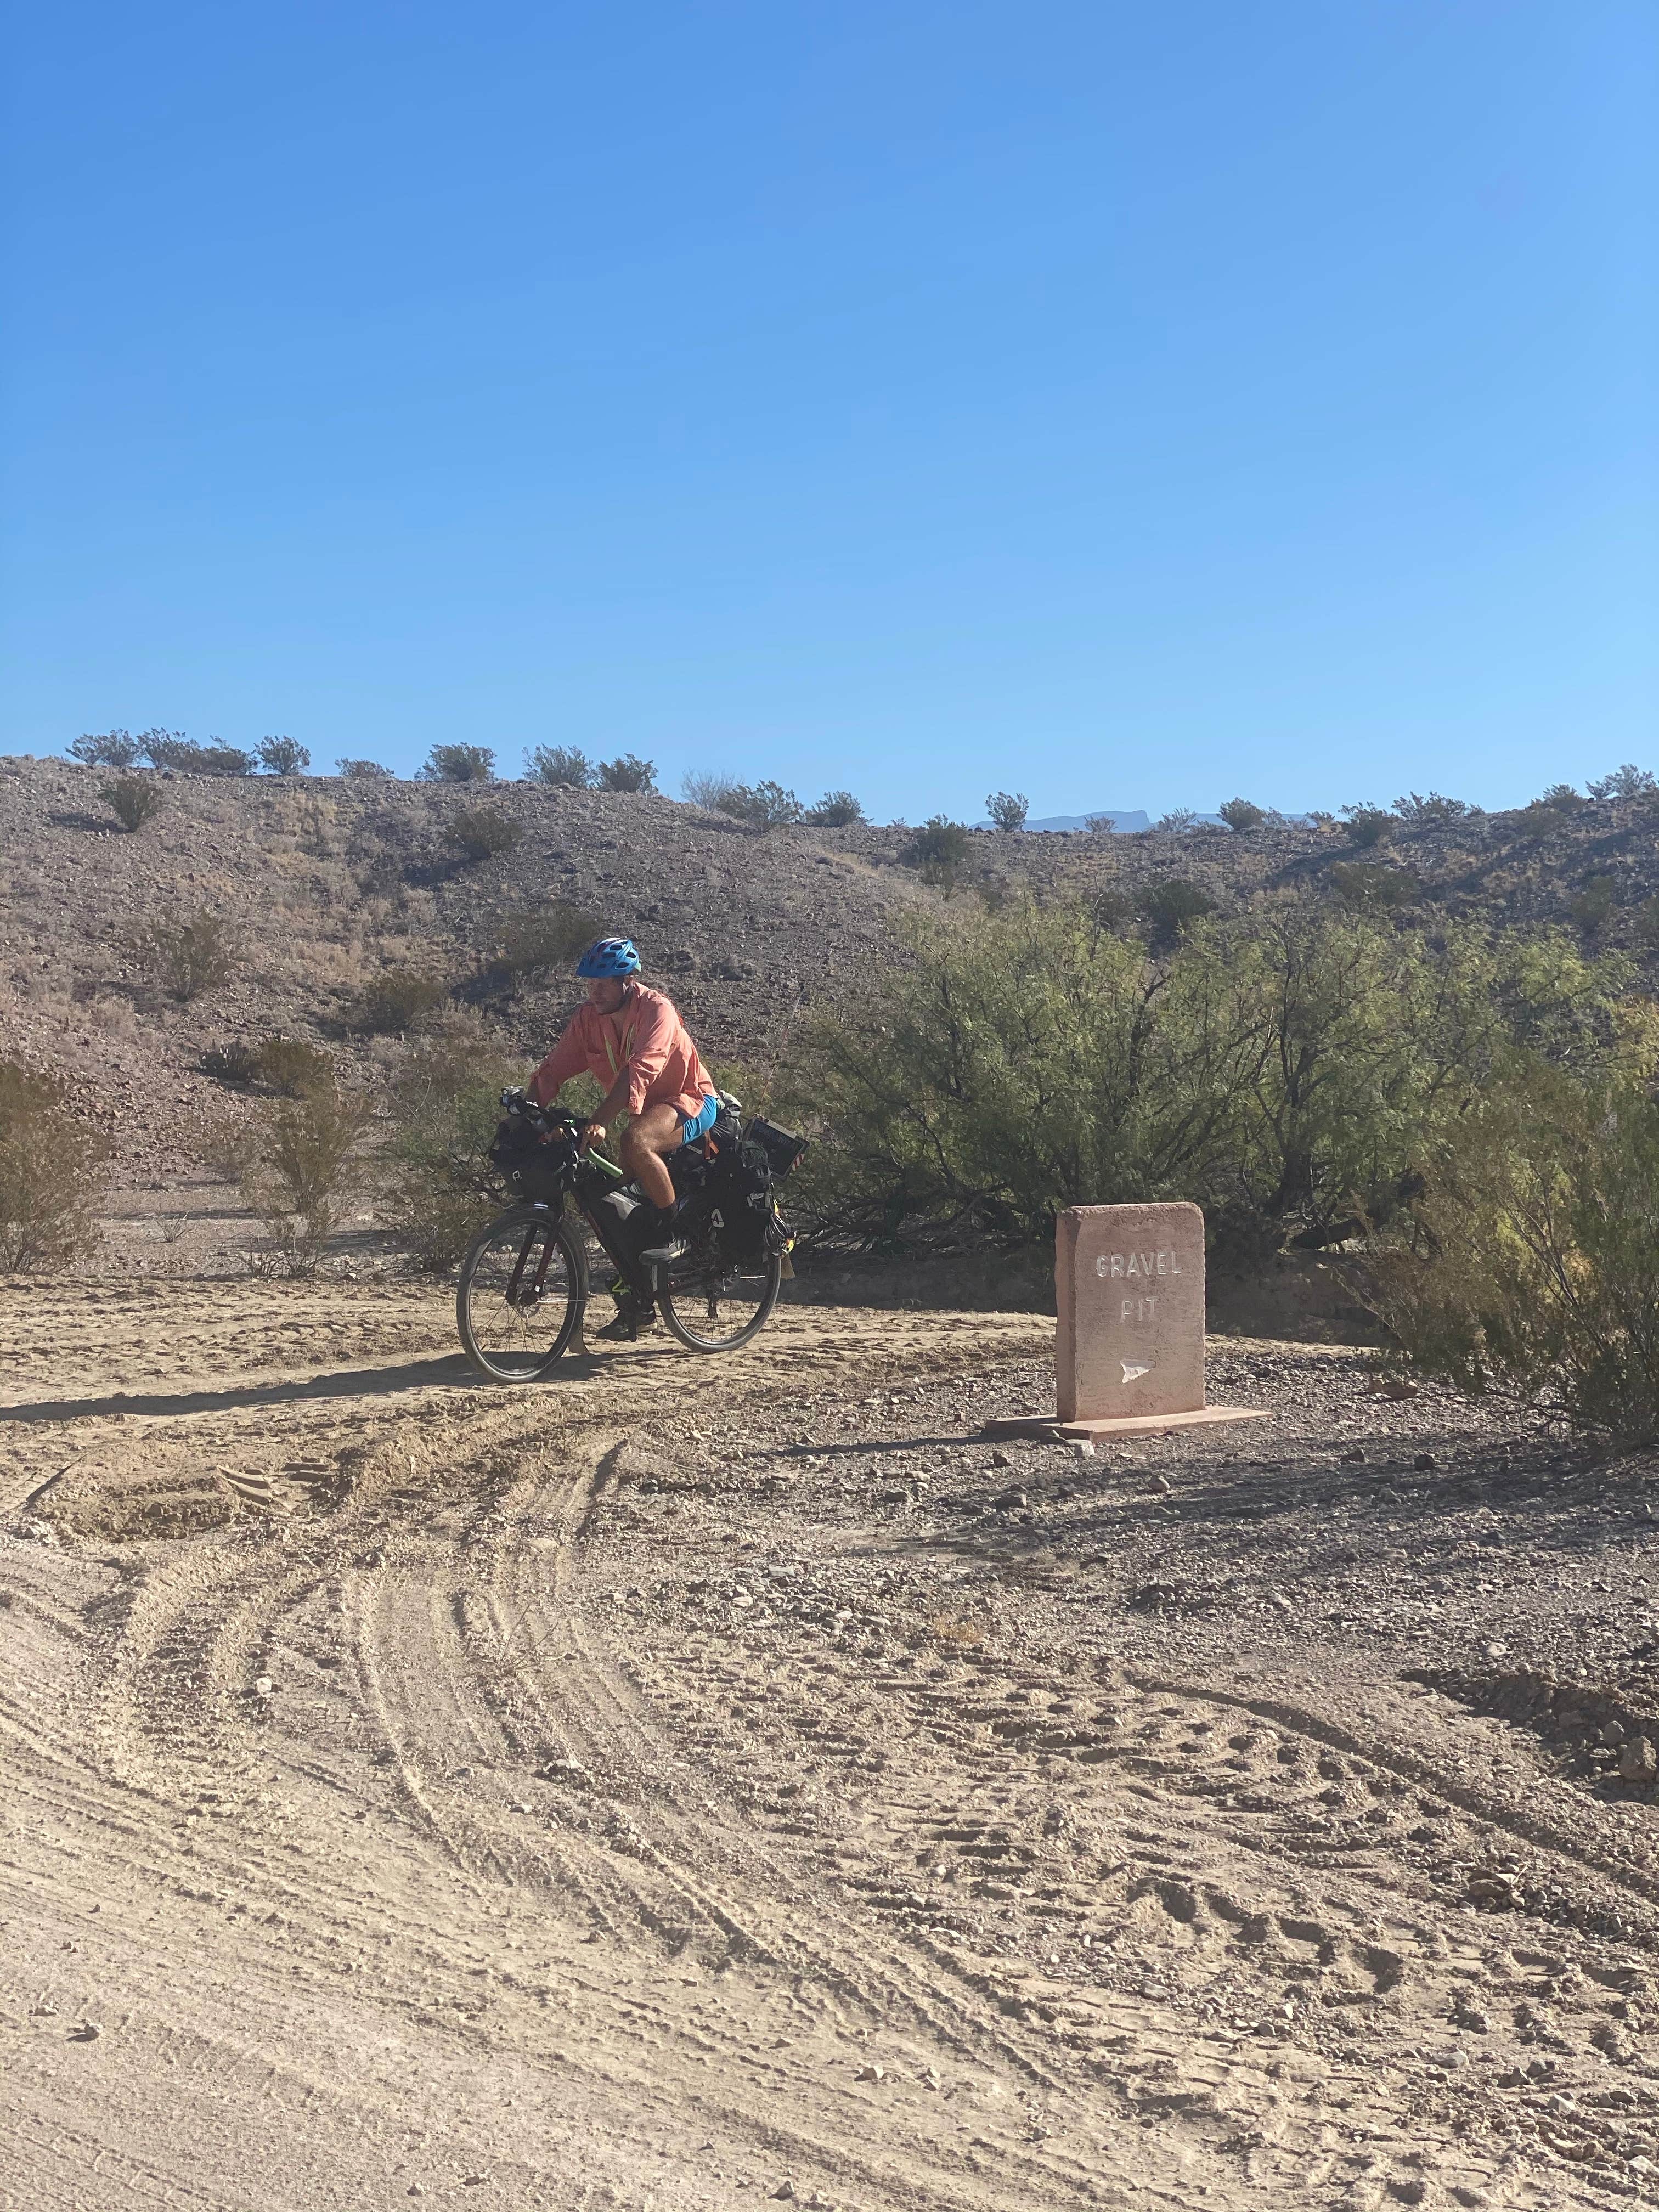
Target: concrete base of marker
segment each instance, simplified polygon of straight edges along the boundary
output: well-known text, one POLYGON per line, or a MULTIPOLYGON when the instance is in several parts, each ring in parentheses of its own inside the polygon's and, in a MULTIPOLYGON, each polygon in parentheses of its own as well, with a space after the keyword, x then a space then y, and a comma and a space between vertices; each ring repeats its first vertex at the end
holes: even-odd
POLYGON ((1049 1437, 1094 1440, 1124 1436, 1155 1434, 1206 1425, 1272 1418, 1269 1410, 1210 1406, 1191 1410, 1165 1413, 1064 1420, 1054 1415, 1007 1417, 988 1421, 979 1433, 983 1440, 1049 1437))

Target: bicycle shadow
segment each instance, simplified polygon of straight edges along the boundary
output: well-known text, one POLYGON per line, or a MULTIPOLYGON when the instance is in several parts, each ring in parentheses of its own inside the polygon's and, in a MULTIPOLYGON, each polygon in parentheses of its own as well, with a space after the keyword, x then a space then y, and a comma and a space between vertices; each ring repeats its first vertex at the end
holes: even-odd
MULTIPOLYGON (((459 1352, 380 1368, 361 1368, 220 1389, 197 1389, 172 1392, 124 1393, 24 1401, 0 1407, 0 1425, 27 1425, 128 1413, 159 1418, 234 1411, 358 1397, 388 1397, 428 1389, 469 1390, 533 1387, 491 1385, 476 1373, 459 1352)), ((613 1353, 568 1354, 547 1376, 536 1379, 535 1387, 544 1388, 592 1380, 612 1366, 666 1353, 666 1346, 626 1347, 613 1353)))

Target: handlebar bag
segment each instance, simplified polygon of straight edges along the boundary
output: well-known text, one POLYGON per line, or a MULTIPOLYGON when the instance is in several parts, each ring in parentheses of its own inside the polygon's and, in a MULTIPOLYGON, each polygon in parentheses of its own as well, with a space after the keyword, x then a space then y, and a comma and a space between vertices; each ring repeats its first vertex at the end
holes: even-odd
POLYGON ((523 1117, 509 1115, 500 1121, 487 1158, 518 1196, 530 1201, 552 1202, 562 1196, 569 1163, 568 1145, 543 1143, 523 1117))

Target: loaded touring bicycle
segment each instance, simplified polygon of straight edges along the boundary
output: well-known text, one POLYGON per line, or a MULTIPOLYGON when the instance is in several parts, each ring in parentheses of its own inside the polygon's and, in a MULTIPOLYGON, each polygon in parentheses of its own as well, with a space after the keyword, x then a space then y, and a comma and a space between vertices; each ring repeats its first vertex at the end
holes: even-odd
POLYGON ((629 1221, 653 1218, 620 1168, 598 1151, 580 1152, 581 1121, 562 1109, 538 1107, 519 1090, 501 1093, 502 1116, 489 1158, 514 1194, 514 1203, 476 1235, 462 1261, 457 1304, 460 1341, 474 1370, 492 1381, 515 1384, 544 1377, 580 1335, 592 1284, 587 1237, 597 1243, 611 1296, 654 1308, 672 1335, 692 1351, 727 1352, 750 1341, 769 1319, 791 1268, 793 1237, 777 1206, 774 1187, 804 1156, 807 1141, 757 1115, 743 1118, 739 1102, 720 1094, 718 1117, 706 1135, 667 1157, 678 1205, 674 1231, 688 1249, 667 1267, 636 1258, 629 1221))

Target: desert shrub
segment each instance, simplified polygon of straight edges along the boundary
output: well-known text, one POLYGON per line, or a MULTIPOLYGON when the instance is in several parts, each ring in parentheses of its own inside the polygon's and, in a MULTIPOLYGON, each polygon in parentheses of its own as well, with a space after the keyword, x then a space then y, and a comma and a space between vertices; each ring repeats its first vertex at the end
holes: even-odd
POLYGON ((187 1003, 230 981, 238 970, 240 949, 223 916, 206 908, 193 915, 179 917, 158 916, 142 930, 132 944, 135 958, 148 980, 179 1003, 187 1003))
POLYGON ((743 788, 736 778, 720 772, 694 771, 686 773, 682 781, 682 794, 687 801, 708 811, 736 811, 727 802, 743 788))
POLYGON ((1572 818, 1570 813, 1539 799, 1532 802, 1512 817, 1516 831, 1523 837, 1539 842, 1559 834, 1570 826, 1572 818))
POLYGON ((970 850, 970 838, 965 826, 938 813, 915 831, 900 855, 904 863, 917 869, 924 881, 950 890, 970 850))
POLYGON ((258 750, 258 763, 264 771, 274 775, 285 776, 301 774, 309 768, 311 757, 308 748, 284 734, 264 738, 258 750))
POLYGON ((1425 795, 1411 793, 1395 799, 1394 811, 1405 824, 1414 829, 1429 829, 1447 826, 1467 818, 1475 811, 1468 803, 1435 793, 1425 795))
POLYGON ((1235 832, 1243 834, 1262 826, 1268 819, 1267 811, 1243 798, 1236 798, 1223 804, 1218 810, 1220 818, 1235 832))
POLYGON ((137 765, 143 748, 142 739, 134 738, 125 728, 99 734, 83 734, 74 740, 68 749, 71 757, 86 764, 110 767, 122 771, 137 765))
POLYGON ((1583 811, 1589 803, 1589 799, 1573 787, 1565 783, 1558 783, 1547 788, 1532 805, 1568 817, 1583 811))
POLYGON ((13 1272, 70 1261, 91 1247, 94 1236, 93 1209, 99 1194, 108 1144, 76 1109, 68 1084, 12 1060, 0 1060, 0 1271, 13 1272))
POLYGON ((284 1097, 300 1098, 335 1084, 336 1077, 332 1061, 322 1049, 302 1041, 278 1035, 264 1038, 251 1053, 252 1076, 284 1097))
POLYGON ((1170 879, 1150 886, 1139 895, 1139 908, 1158 938, 1167 939, 1180 936, 1194 921, 1214 911, 1217 902, 1201 885, 1184 879, 1170 879))
POLYGON ((137 741, 142 755, 156 769, 199 775, 225 776, 247 776, 253 772, 255 763, 252 753, 213 739, 204 745, 187 739, 182 732, 168 732, 158 729, 148 732, 137 741))
POLYGON ((994 827, 1000 831, 1011 833, 1023 830, 1029 811, 1029 805, 1024 794, 999 791, 988 795, 986 804, 988 817, 994 827))
POLYGON ((752 786, 730 785, 717 803, 721 811, 763 831, 799 822, 804 811, 795 793, 769 779, 752 786))
POLYGON ((1346 905, 1361 909, 1384 909, 1411 903, 1420 896, 1420 882, 1411 871, 1379 863, 1336 861, 1328 869, 1328 879, 1334 890, 1346 905))
POLYGON ((1201 830, 1206 826, 1196 811, 1189 807, 1182 806, 1170 810, 1158 818, 1153 826, 1160 832, 1179 835, 1190 835, 1201 830))
POLYGON ((814 827, 836 828, 862 825, 866 818, 861 802, 848 791, 837 789, 825 793, 822 799, 805 813, 803 820, 814 827))
POLYGON ((1535 1059, 1516 1061, 1504 1082, 1487 1087, 1447 1130, 1408 1231, 1374 1247, 1368 1263, 1371 1302, 1413 1364, 1472 1391, 1496 1390, 1637 1444, 1659 1437, 1659 1104, 1638 1081, 1579 1079, 1535 1059))
POLYGON ((299 1275, 313 1272, 339 1224, 341 1206, 362 1180, 362 1170, 355 1152, 372 1118, 367 1101, 330 1080, 311 1087, 269 1113, 255 1130, 240 1178, 245 1197, 264 1226, 265 1243, 252 1258, 258 1272, 299 1275))
POLYGON ((1395 817, 1388 810, 1369 804, 1358 804, 1343 808, 1342 812, 1352 843, 1363 849, 1371 848, 1391 839, 1398 825, 1395 817))
POLYGON ((202 1073, 217 1081, 244 1086, 252 1083, 257 1074, 258 1047, 237 1039, 227 1044, 209 1048, 201 1054, 198 1064, 202 1073))
POLYGON ((467 861, 476 863, 514 848, 524 836, 522 826, 498 807, 481 806, 462 810, 448 827, 447 840, 459 850, 467 861))
POLYGON ((142 775, 125 775, 100 785, 99 794, 127 832, 136 832, 161 811, 165 802, 160 788, 142 775))
POLYGON ((598 917, 571 902, 557 900, 504 918, 488 964, 491 978, 506 981, 555 969, 566 969, 602 933, 598 917))
POLYGON ((624 754, 610 762, 601 762, 597 764, 594 774, 595 787, 599 790, 614 793, 654 793, 657 789, 655 764, 631 754, 624 754))
POLYGON ((436 976, 410 969, 388 969, 368 981, 347 1006, 343 1018, 347 1028, 358 1034, 395 1036, 407 1033, 447 1000, 448 986, 436 976))
POLYGON ((1653 799, 1659 794, 1659 786, 1652 774, 1627 763, 1607 776, 1590 781, 1587 787, 1590 798, 1595 801, 1629 804, 1653 799))
POLYGON ((880 972, 857 1006, 810 1024, 793 1105, 824 1138, 807 1179, 819 1221, 866 1238, 891 1241, 909 1221, 927 1233, 1016 1243, 1049 1236, 1056 1211, 1070 1204, 1170 1198, 1194 1199, 1232 1233, 1271 1246, 1292 1235, 1328 1243, 1389 1219, 1408 1201, 1440 1129, 1468 1108, 1523 1034, 1559 1062, 1604 1060, 1617 1042, 1609 1015, 1609 981, 1557 939, 1525 945, 1468 931, 1425 936, 1341 909, 1297 905, 1197 921, 1164 961, 1102 929, 1082 906, 1011 905, 1000 913, 909 921, 911 959, 880 972))
POLYGON ((336 762, 337 773, 344 780, 375 781, 392 780, 392 772, 377 762, 368 759, 342 757, 336 762))
POLYGON ((526 777, 548 787, 586 789, 591 785, 593 776, 592 767, 583 752, 577 749, 541 745, 525 751, 526 777))
POLYGON ((1097 835, 1116 835, 1115 817, 1110 812, 1094 812, 1084 817, 1086 829, 1091 833, 1097 835))
POLYGON ((1618 879, 1611 874, 1601 872, 1588 875, 1571 905, 1572 918, 1590 933, 1599 933, 1613 917, 1617 907, 1618 879))
POLYGON ((492 749, 470 744, 453 743, 433 745, 425 763, 417 773, 420 781, 459 783, 488 782, 494 780, 495 756, 492 749))
POLYGON ((391 1206, 399 1232, 422 1265, 437 1272, 456 1265, 476 1229, 499 1208, 500 1200, 486 1157, 500 1115, 499 1091, 524 1079, 524 1067, 502 1057, 498 1046, 479 1030, 460 1029, 412 1048, 394 1076, 389 1094, 394 1129, 387 1150, 391 1206))

